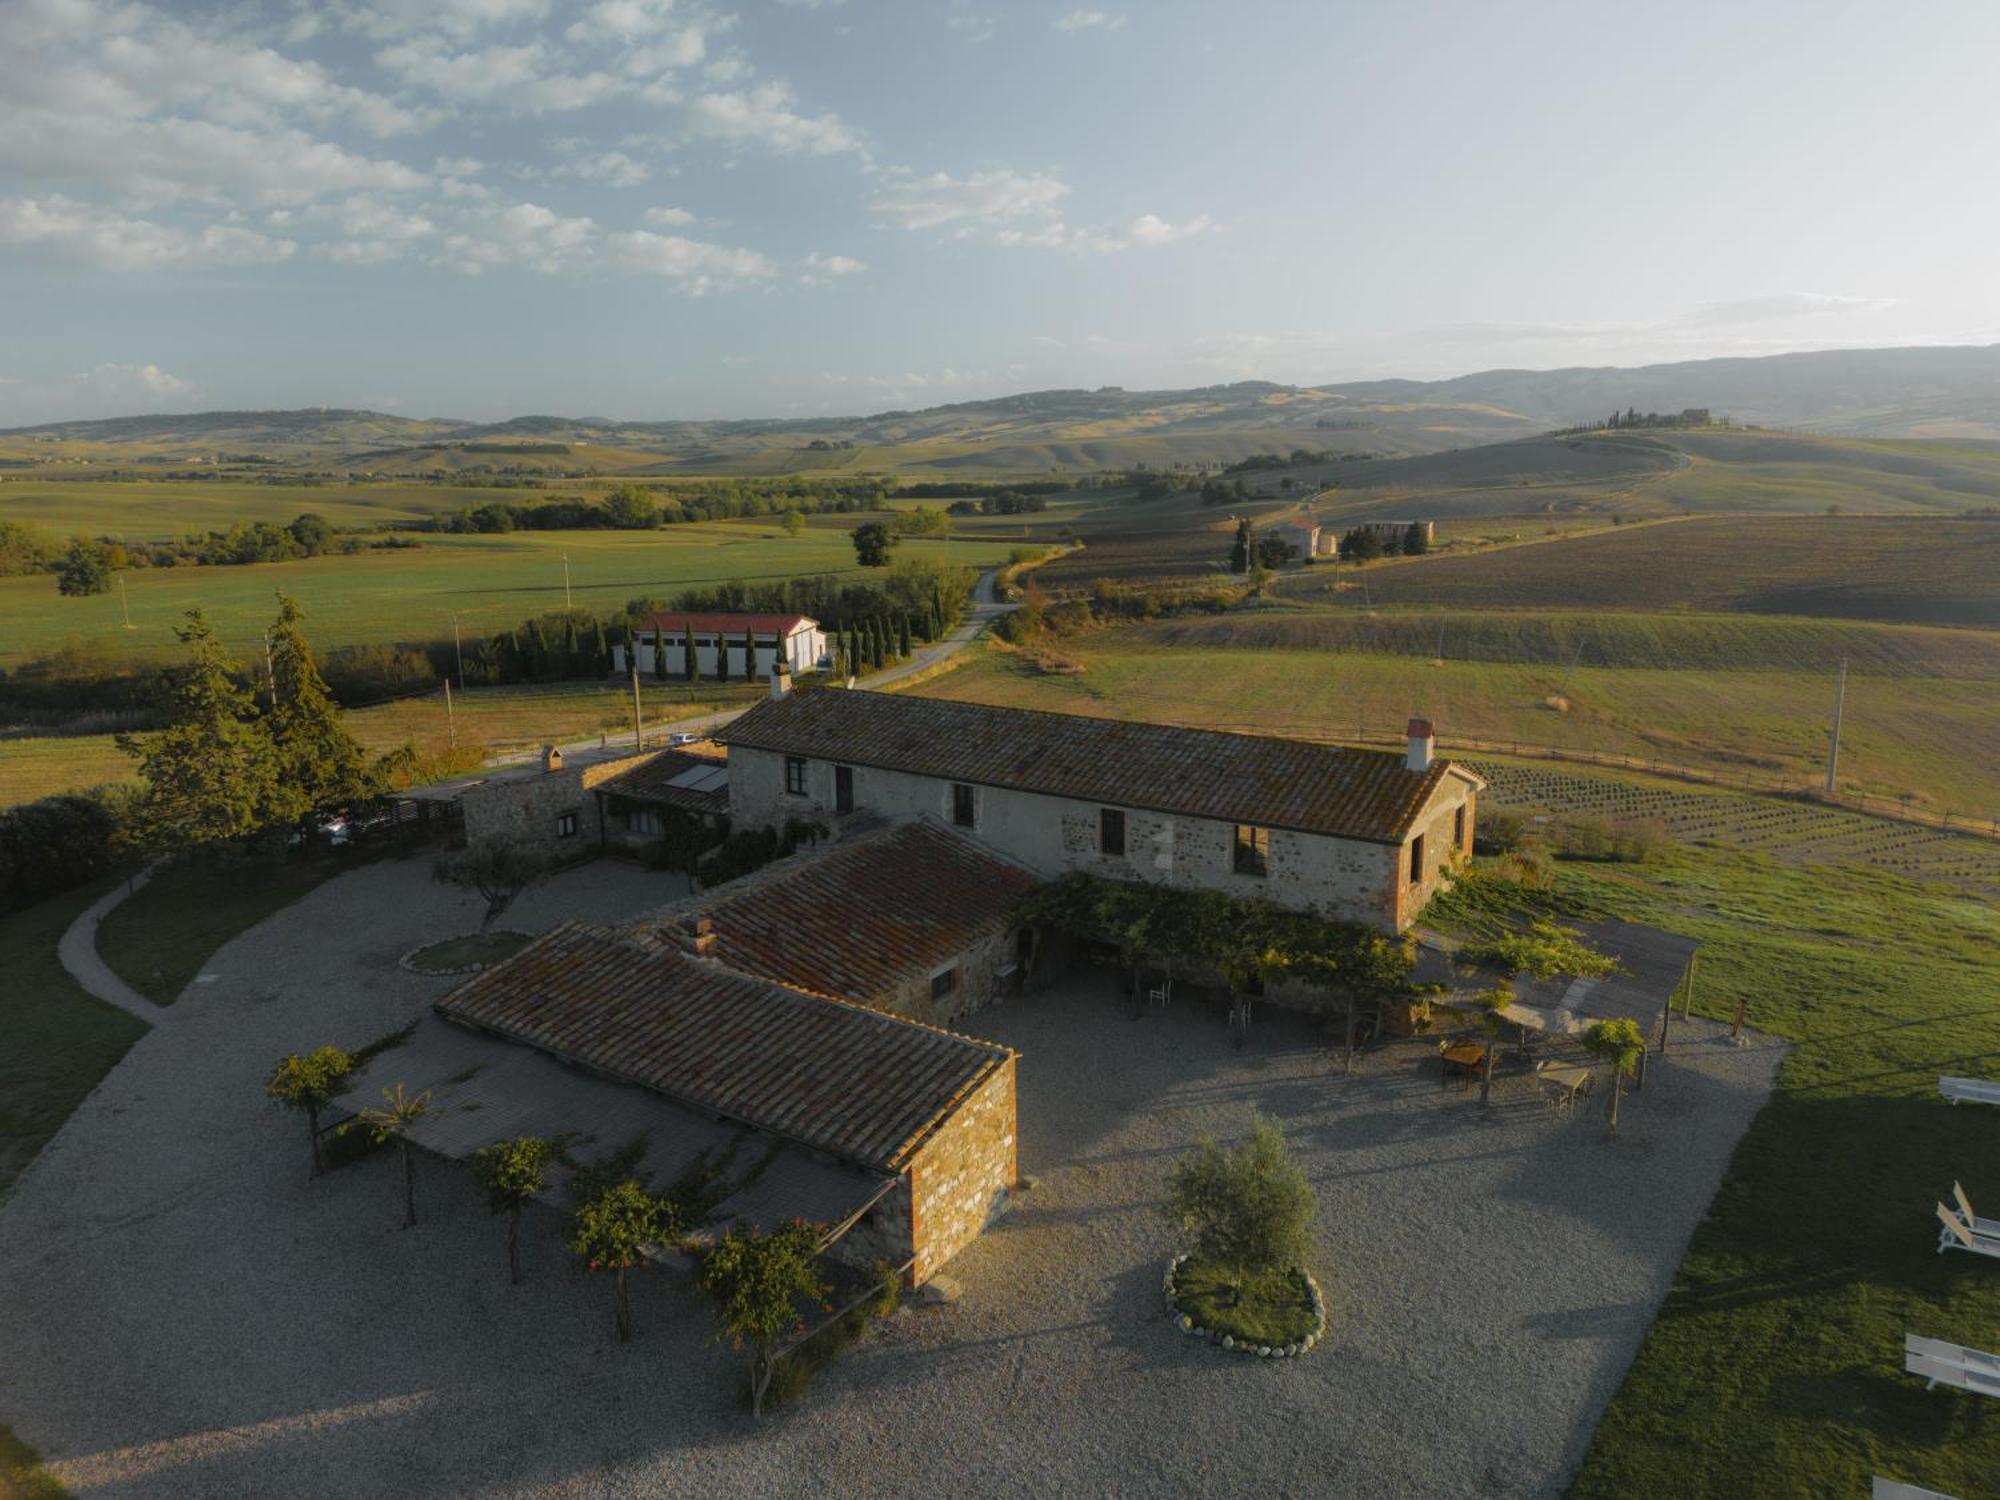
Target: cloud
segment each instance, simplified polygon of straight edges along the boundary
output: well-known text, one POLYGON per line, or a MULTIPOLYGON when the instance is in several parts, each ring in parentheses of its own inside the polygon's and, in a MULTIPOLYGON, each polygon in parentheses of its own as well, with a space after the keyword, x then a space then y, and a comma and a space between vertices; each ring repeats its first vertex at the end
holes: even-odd
POLYGON ((0 249, 56 264, 119 271, 221 268, 282 261, 296 252, 296 243, 227 224, 191 229, 135 218, 56 195, 44 199, 0 198, 0 249))
POLYGON ((856 258, 835 254, 824 254, 816 251, 808 254, 801 264, 800 281, 806 285, 823 284, 831 279, 860 274, 867 270, 866 263, 856 258))
POLYGON ((756 251, 728 247, 678 236, 641 230, 616 232, 606 238, 608 262, 619 269, 669 278, 694 295, 734 289, 776 277, 778 268, 769 258, 756 251))
POLYGON ((1113 31, 1122 30, 1126 24, 1127 18, 1121 14, 1115 14, 1093 9, 1076 9, 1057 19, 1052 23, 1056 29, 1070 33, 1092 30, 1113 31))
POLYGON ((974 11, 965 0, 953 0, 953 9, 946 19, 946 27, 959 35, 967 45, 983 44, 997 34, 999 23, 997 15, 974 11))
POLYGON ((1702 304, 1675 321, 1689 327, 1723 327, 1795 318, 1861 313, 1881 310, 1894 305, 1894 300, 1799 292, 1787 292, 1702 304))
POLYGON ((892 172, 868 206, 908 229, 929 229, 951 224, 986 224, 1020 218, 1051 216, 1071 189, 1055 174, 996 168, 956 178, 943 171, 922 177, 892 172))
POLYGON ((1208 215, 1198 215, 1177 225, 1170 223, 1149 212, 1131 221, 1125 232, 1130 242, 1143 245, 1158 245, 1204 233, 1214 227, 1208 215))
POLYGON ((645 210, 641 216, 642 222, 659 227, 666 227, 670 228, 691 226, 697 222, 697 216, 686 210, 675 207, 656 207, 645 210))
POLYGON ((788 85, 773 79, 747 90, 705 92, 689 103, 690 128, 699 137, 736 144, 757 144, 783 154, 828 155, 863 150, 861 136, 831 113, 808 117, 795 109, 796 99, 788 85))
POLYGON ((167 409, 188 409, 200 393, 198 386, 151 363, 106 363, 82 372, 45 381, 0 378, 0 425, 22 425, 51 420, 97 417, 167 409))
POLYGON ((566 217, 538 204, 524 202, 505 206, 485 205, 468 213, 460 229, 446 236, 434 258, 436 264, 471 276, 518 266, 548 274, 586 268, 593 262, 597 227, 589 217, 566 217))
POLYGON ((338 10, 347 29, 375 38, 402 36, 421 31, 433 31, 459 38, 469 38, 481 32, 545 18, 550 12, 549 0, 375 0, 370 5, 339 5, 338 10))
POLYGON ((1205 214, 1176 225, 1149 213, 1135 219, 1122 231, 1112 231, 1085 226, 1071 226, 1058 220, 1032 229, 1002 228, 994 233, 995 242, 1008 247, 1062 250, 1082 254, 1110 254, 1138 247, 1158 246, 1209 231, 1215 226, 1205 214))

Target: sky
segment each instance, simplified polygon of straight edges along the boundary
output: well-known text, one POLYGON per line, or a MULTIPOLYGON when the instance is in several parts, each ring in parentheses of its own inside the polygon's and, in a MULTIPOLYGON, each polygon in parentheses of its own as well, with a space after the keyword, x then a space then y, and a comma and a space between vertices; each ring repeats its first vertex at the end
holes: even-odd
POLYGON ((1300 383, 2000 338, 1998 110, 1992 102, 2000 7, 1983 1, 1632 4, 1415 0, 1052 0, 231 0, 0 0, 0 424, 153 411, 339 405, 483 421, 532 412, 648 419, 868 413, 1054 386, 1178 387, 1252 378, 1300 383))

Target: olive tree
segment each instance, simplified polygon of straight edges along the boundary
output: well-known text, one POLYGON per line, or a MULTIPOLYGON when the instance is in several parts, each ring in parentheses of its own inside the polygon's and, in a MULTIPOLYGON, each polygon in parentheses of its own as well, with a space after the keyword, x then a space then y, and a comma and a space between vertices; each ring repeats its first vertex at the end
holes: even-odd
POLYGON ((399 1147, 403 1172, 404 1228, 414 1227, 417 1222, 414 1193, 414 1161, 409 1129, 430 1111, 430 1095, 428 1091, 416 1096, 408 1095, 404 1084, 398 1082, 393 1089, 383 1089, 384 1105, 362 1111, 361 1119, 370 1126, 378 1145, 395 1141, 399 1147))
POLYGON ((284 1108, 301 1112, 306 1116, 311 1146, 311 1175, 316 1177, 325 1170, 318 1123, 320 1111, 338 1095, 354 1067, 354 1057, 333 1045, 323 1045, 308 1054, 289 1054, 279 1061, 265 1086, 267 1096, 284 1108))
POLYGON ((797 1219, 789 1226, 768 1234, 728 1232, 706 1256, 699 1274, 699 1284, 714 1300, 718 1338, 727 1339, 736 1350, 748 1350, 753 1416, 761 1417, 761 1404, 770 1383, 782 1338, 804 1326, 800 1308, 817 1303, 827 1294, 818 1271, 819 1231, 812 1225, 797 1219))
POLYGON ((1279 1127, 1260 1113, 1253 1113, 1247 1140, 1234 1150, 1225 1150, 1211 1140, 1203 1141, 1171 1171, 1165 1212, 1170 1222, 1191 1236, 1196 1256, 1213 1265, 1246 1276, 1303 1265, 1312 1248, 1311 1227, 1317 1204, 1304 1172, 1290 1159, 1279 1127))
POLYGON ((521 1282, 519 1231, 523 1207, 546 1187, 548 1167, 557 1154, 552 1143, 539 1137, 525 1136, 498 1141, 475 1152, 470 1163, 476 1180, 486 1192, 491 1213, 508 1215, 507 1250, 510 1283, 517 1284, 521 1282))
POLYGON ((446 854, 437 861, 433 871, 436 880, 476 892, 488 903, 480 925, 482 933, 533 882, 548 872, 550 862, 542 852, 520 841, 493 837, 476 842, 463 850, 446 854))

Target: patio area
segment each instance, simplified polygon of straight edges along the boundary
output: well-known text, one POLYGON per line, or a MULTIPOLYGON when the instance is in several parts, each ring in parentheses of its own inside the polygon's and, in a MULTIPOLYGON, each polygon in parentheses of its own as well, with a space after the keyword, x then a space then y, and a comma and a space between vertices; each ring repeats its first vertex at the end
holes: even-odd
MULTIPOLYGON (((393 1154, 307 1182, 303 1131, 262 1101, 262 1078, 279 1051, 329 1038, 352 1044, 412 1018, 450 985, 399 971, 394 956, 470 915, 470 902, 412 865, 384 864, 340 878, 219 953, 184 1017, 136 1045, 0 1208, 0 1409, 79 1495, 811 1495, 840 1493, 1557 1495, 1646 1327, 1743 1127, 1765 1098, 1780 1050, 1756 1037, 1739 1049, 1702 1022, 1681 1031, 1608 1141, 1595 1106, 1557 1116, 1532 1096, 1440 1089, 1434 1040, 1383 1044, 1343 1078, 1329 1038, 1301 1019, 1261 1007, 1245 1048, 1232 1049, 1222 1011, 1187 998, 1133 1014, 1106 973, 1083 968, 1052 990, 969 1017, 964 1029, 1020 1049, 1020 1164, 1035 1186, 946 1270, 964 1294, 948 1307, 906 1307, 822 1376, 805 1402, 755 1427, 733 1402, 734 1359, 711 1341, 708 1307, 662 1273, 639 1278, 636 1343, 610 1341, 608 1286, 574 1268, 558 1213, 532 1208, 523 1233, 528 1282, 506 1285, 502 1232, 462 1167, 419 1161, 419 1228, 401 1232, 393 1154), (1177 1334, 1160 1303, 1160 1271, 1177 1242, 1158 1209, 1169 1168, 1202 1135, 1240 1136, 1253 1106, 1277 1119, 1320 1196, 1318 1275, 1333 1312, 1328 1341, 1299 1361, 1249 1362, 1177 1334)), ((655 876, 594 865, 531 892, 508 920, 535 931, 573 914, 602 919, 655 903, 655 876)))

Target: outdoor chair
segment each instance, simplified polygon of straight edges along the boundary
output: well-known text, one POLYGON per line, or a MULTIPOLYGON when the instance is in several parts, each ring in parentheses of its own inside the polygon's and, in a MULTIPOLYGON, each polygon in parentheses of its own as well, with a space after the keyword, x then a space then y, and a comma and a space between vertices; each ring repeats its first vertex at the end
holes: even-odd
POLYGON ((1161 981, 1159 985, 1148 990, 1148 1006, 1156 1006, 1163 1009, 1169 1007, 1171 1000, 1171 979, 1161 981))
POLYGON ((1957 1210, 1940 1203, 1936 1205, 1936 1212, 1942 1226, 1939 1238, 1938 1253, 1951 1249, 1959 1249, 2000 1260, 2000 1221, 1982 1219, 1975 1214, 1961 1186, 1955 1182, 1952 1188, 1957 1210))
POLYGON ((1907 1333, 1905 1339, 1905 1371, 1926 1378, 1928 1390, 1942 1384, 1970 1392, 2000 1397, 2000 1355, 1907 1333))
POLYGON ((1962 1102, 1973 1102, 2000 1105, 2000 1081, 1994 1081, 1948 1076, 1941 1076, 1939 1080, 1939 1091, 1942 1096, 1955 1106, 1962 1102))

